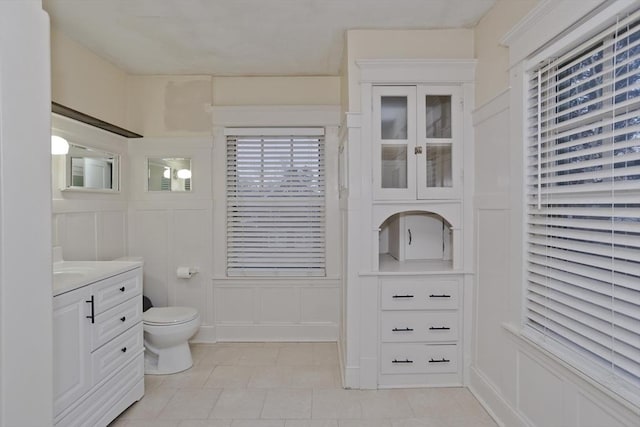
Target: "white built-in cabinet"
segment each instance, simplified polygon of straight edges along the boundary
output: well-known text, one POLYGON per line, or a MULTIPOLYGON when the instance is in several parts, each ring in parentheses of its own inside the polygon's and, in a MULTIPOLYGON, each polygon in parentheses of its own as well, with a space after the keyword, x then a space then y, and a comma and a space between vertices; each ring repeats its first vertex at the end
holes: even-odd
POLYGON ((459 86, 422 85, 408 86, 376 86, 372 88, 373 125, 372 132, 374 149, 373 180, 374 200, 397 200, 458 199, 461 192, 462 170, 460 151, 462 140, 462 113, 463 105, 459 86))
POLYGON ((357 318, 361 329, 356 338, 356 326, 346 324, 345 381, 347 387, 372 388, 419 386, 452 386, 464 384, 469 350, 469 306, 471 287, 472 212, 471 207, 473 184, 465 175, 472 176, 473 156, 470 107, 473 103, 474 61, 422 61, 359 60, 360 74, 361 113, 347 115, 347 131, 341 146, 345 159, 342 173, 349 177, 343 184, 343 224, 347 236, 343 246, 346 251, 346 295, 359 294, 359 304, 347 305, 347 320, 357 318), (355 310, 360 316, 349 316, 349 310, 355 310))
POLYGON ((144 392, 144 354, 142 322, 142 269, 140 267, 55 296, 53 301, 54 363, 54 420, 56 427, 67 426, 106 426, 130 405, 141 398, 144 392))

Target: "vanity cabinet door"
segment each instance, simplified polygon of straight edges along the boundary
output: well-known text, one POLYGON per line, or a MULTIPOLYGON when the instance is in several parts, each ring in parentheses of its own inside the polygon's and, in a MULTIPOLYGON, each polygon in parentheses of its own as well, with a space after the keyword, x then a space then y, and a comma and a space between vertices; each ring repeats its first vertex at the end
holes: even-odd
POLYGON ((86 350, 89 349, 91 320, 87 318, 91 313, 91 295, 90 288, 88 286, 53 297, 53 353, 54 370, 54 412, 56 416, 76 401, 92 387, 90 353, 86 350))

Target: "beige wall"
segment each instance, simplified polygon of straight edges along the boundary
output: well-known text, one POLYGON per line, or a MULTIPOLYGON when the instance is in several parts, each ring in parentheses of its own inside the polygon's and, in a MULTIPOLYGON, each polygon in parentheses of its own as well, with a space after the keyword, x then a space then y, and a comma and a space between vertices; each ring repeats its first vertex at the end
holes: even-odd
POLYGON ((213 77, 213 104, 221 106, 256 105, 338 105, 340 101, 340 77, 328 76, 311 76, 309 77, 213 77))
POLYGON ((121 127, 126 127, 125 96, 127 74, 122 70, 106 60, 98 56, 60 32, 52 30, 51 37, 52 100, 63 105, 121 127))
POLYGON ((212 78, 208 76, 128 76, 127 81, 127 119, 130 127, 137 130, 146 137, 153 136, 198 136, 211 135, 211 115, 206 109, 212 102, 212 78))
POLYGON ((525 15, 537 4, 538 0, 498 0, 488 13, 483 17, 474 30, 475 42, 475 56, 478 61, 476 71, 476 106, 481 106, 507 88, 509 84, 508 67, 508 49, 500 44, 501 38, 525 15))
POLYGON ((351 30, 347 32, 347 58, 348 104, 350 112, 356 112, 360 110, 359 70, 356 64, 356 60, 361 59, 470 59, 474 57, 474 30, 460 29, 448 29, 446 30, 351 30))

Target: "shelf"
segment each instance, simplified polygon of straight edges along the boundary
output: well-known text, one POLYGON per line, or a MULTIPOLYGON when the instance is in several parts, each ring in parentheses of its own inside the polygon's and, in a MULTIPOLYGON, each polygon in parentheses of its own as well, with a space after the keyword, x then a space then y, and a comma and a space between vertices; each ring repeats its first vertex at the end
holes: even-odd
POLYGON ((453 265, 451 260, 419 260, 399 261, 388 254, 380 254, 379 261, 379 273, 433 273, 460 273, 453 270, 453 265))

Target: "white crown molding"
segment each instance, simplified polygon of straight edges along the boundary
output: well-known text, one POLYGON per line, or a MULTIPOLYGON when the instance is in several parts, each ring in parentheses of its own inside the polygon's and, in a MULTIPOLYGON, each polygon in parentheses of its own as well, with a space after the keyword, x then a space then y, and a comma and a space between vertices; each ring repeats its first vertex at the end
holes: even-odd
POLYGON ((421 60, 395 59, 364 59, 355 61, 360 69, 360 83, 448 83, 473 82, 475 78, 475 68, 477 61, 473 59, 443 59, 421 60))
POLYGON ((501 44, 510 48, 510 65, 511 67, 543 49, 553 51, 552 43, 555 45, 562 34, 568 29, 574 26, 568 39, 562 41, 563 46, 586 36, 617 14, 637 4, 637 0, 543 0, 501 39, 501 44), (577 25, 580 21, 588 17, 589 19, 577 25))
POLYGON ((339 126, 341 108, 337 105, 275 105, 273 106, 211 106, 207 109, 212 115, 213 125, 221 127, 269 127, 273 126, 292 127, 333 126, 339 126))

